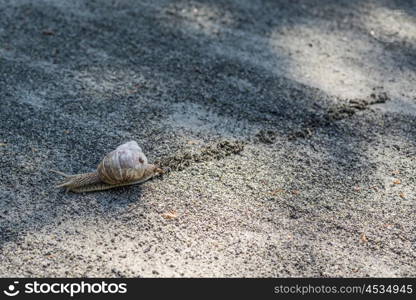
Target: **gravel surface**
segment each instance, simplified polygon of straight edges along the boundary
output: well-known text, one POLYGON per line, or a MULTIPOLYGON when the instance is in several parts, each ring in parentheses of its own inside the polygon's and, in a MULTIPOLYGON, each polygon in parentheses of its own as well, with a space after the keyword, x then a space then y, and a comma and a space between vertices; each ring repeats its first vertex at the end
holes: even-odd
POLYGON ((0 276, 71 277, 416 277, 416 271, 416 84, 416 2, 411 0, 279 1, 222 0, 214 1, 132 1, 0 0, 0 190, 0 276), (63 178, 48 169, 53 169, 72 174, 93 171, 104 155, 128 140, 137 140, 151 162, 159 162, 168 172, 141 185, 94 193, 74 194, 53 187, 63 178))

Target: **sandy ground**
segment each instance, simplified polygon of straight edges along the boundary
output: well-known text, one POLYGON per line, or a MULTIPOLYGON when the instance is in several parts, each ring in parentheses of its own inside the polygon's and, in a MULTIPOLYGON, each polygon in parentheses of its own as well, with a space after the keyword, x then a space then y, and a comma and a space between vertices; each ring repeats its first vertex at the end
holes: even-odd
POLYGON ((416 1, 252 1, 248 0, 216 1, 130 1, 0 0, 0 276, 175 277, 399 277, 416 276, 415 198, 416 192, 416 1), (150 160, 160 162, 169 172, 142 185, 86 194, 74 194, 53 188, 62 178, 47 169, 78 173, 93 171, 103 155, 127 140, 137 140, 150 160))

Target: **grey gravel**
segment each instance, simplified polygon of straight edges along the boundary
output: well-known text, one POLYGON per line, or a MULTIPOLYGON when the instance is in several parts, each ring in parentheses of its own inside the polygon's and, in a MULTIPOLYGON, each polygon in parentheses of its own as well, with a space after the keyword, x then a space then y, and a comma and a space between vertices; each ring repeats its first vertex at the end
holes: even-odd
POLYGON ((328 1, 254 1, 246 0, 116 1, 0 0, 0 194, 0 276, 41 277, 416 277, 415 199, 416 161, 416 6, 414 1, 362 0, 328 1), (71 173, 91 172, 106 153, 128 140, 137 140, 150 160, 170 168, 166 174, 140 185, 87 194, 71 194, 53 187, 62 179, 48 169, 71 173))

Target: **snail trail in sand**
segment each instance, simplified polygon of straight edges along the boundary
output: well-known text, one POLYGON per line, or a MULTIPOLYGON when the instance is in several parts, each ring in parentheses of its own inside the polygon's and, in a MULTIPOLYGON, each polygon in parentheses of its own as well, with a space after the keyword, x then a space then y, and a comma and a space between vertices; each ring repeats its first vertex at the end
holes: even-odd
POLYGON ((181 171, 195 163, 217 160, 221 159, 234 154, 239 154, 244 148, 245 143, 242 141, 232 141, 224 140, 208 146, 204 147, 200 152, 196 153, 185 152, 183 153, 178 153, 173 156, 167 157, 155 162, 159 166, 163 168, 165 172, 176 171, 181 171))

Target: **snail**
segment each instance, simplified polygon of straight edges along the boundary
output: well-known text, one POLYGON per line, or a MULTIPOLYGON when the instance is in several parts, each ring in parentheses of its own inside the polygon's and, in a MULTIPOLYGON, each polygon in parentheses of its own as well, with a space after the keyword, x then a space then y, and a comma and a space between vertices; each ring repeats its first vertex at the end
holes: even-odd
POLYGON ((149 164, 146 157, 138 144, 134 141, 130 141, 117 147, 115 150, 107 154, 98 165, 96 172, 86 173, 82 174, 70 175, 58 171, 50 170, 66 177, 64 181, 55 187, 61 188, 62 187, 70 191, 78 193, 105 190, 117 187, 141 183, 157 175, 165 173, 161 168, 153 164, 149 164))

